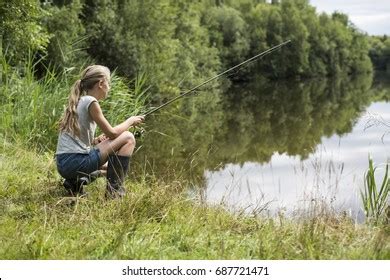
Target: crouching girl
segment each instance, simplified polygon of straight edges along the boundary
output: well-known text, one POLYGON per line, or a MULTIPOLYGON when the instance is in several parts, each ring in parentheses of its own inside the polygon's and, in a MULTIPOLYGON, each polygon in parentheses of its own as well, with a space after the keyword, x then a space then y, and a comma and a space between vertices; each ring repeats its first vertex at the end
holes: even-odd
POLYGON ((99 101, 107 97, 110 87, 110 72, 107 67, 99 65, 93 65, 86 68, 82 73, 80 79, 76 81, 71 89, 67 107, 61 120, 56 155, 57 168, 61 176, 65 178, 64 187, 72 194, 83 194, 83 185, 87 184, 96 177, 107 175, 106 197, 121 197, 125 195, 124 180, 129 167, 130 159, 136 144, 134 136, 128 130, 131 126, 135 126, 144 121, 144 116, 131 116, 120 124, 114 127, 107 121, 102 112, 99 101), (95 138, 95 131, 97 126, 102 130, 103 134, 95 138))

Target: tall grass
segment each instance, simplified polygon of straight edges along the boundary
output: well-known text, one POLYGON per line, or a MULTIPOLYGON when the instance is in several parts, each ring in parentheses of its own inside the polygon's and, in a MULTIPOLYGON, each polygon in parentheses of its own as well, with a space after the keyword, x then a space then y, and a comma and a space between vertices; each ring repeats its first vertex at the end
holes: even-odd
POLYGON ((3 71, 2 72, 3 80, 0 86, 0 103, 1 109, 0 132, 7 138, 15 139, 17 136, 23 139, 28 143, 37 143, 43 148, 52 147, 53 138, 57 133, 57 122, 61 115, 66 98, 69 85, 65 72, 57 75, 48 68, 44 76, 38 80, 34 75, 35 64, 31 58, 22 65, 18 67, 14 67, 10 66, 5 56, 0 54, 1 63, 3 71))
MULTIPOLYGON (((14 139, 19 138, 28 143, 33 143, 43 150, 52 150, 55 148, 58 131, 58 122, 64 110, 64 106, 66 105, 71 86, 78 77, 83 67, 69 69, 69 71, 64 71, 57 73, 49 68, 45 70, 43 76, 38 79, 35 72, 36 66, 41 61, 34 61, 32 57, 21 65, 17 67, 12 67, 8 61, 5 54, 0 53, 1 72, 0 97, 0 108, 1 112, 0 127, 0 132, 6 139, 14 139)), ((112 78, 112 89, 109 98, 101 103, 108 109, 103 111, 107 117, 116 121, 124 121, 119 117, 129 116, 135 112, 141 111, 144 106, 145 98, 144 88, 146 87, 146 80, 143 75, 138 76, 129 84, 122 78, 117 76, 114 71, 112 78)))
POLYGON ((365 175, 364 189, 361 192, 361 197, 366 217, 370 220, 376 223, 380 222, 384 215, 385 211, 389 206, 390 183, 389 179, 389 164, 386 164, 385 171, 382 181, 379 186, 376 181, 375 174, 378 168, 374 166, 372 158, 369 158, 369 167, 365 175))

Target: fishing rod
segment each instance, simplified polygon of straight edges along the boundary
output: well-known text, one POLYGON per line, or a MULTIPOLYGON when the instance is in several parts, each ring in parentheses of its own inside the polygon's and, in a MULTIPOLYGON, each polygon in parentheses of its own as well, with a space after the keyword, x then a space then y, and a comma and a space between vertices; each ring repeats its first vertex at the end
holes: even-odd
POLYGON ((227 73, 240 67, 256 59, 264 56, 274 51, 291 42, 291 40, 288 40, 267 50, 248 59, 234 66, 207 80, 187 91, 159 106, 155 108, 144 114, 145 117, 165 107, 175 101, 193 92, 199 88, 220 77, 227 73))

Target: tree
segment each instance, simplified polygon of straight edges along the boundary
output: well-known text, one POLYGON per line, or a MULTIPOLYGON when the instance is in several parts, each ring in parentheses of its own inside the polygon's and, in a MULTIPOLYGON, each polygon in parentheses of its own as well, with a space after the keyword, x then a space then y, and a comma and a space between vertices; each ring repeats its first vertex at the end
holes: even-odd
POLYGON ((390 70, 390 38, 386 36, 371 36, 369 39, 369 49, 370 47, 369 54, 371 59, 376 69, 381 70, 390 70))
POLYGON ((219 50, 222 62, 225 68, 230 67, 242 61, 247 55, 249 51, 249 40, 247 32, 248 25, 241 16, 240 12, 233 8, 224 5, 210 8, 206 10, 203 17, 203 23, 207 28, 209 30, 210 44, 219 50))
POLYGON ((19 1, 0 1, 0 32, 2 47, 5 51, 8 57, 15 65, 19 61, 25 59, 29 56, 29 52, 44 51, 49 41, 50 35, 41 23, 43 17, 48 14, 41 8, 39 1, 33 0, 23 0, 19 1))
POLYGON ((62 70, 74 67, 75 65, 88 60, 86 52, 87 45, 86 42, 87 36, 85 28, 80 17, 82 6, 81 1, 78 0, 74 1, 55 1, 56 5, 44 5, 45 10, 48 11, 48 15, 44 18, 44 24, 51 35, 49 43, 46 50, 47 56, 45 60, 46 64, 50 64, 62 70))

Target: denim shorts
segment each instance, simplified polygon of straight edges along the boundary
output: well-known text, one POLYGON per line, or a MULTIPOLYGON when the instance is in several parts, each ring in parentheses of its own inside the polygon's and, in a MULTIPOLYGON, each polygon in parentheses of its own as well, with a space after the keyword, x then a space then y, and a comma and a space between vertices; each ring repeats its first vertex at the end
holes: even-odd
POLYGON ((88 153, 90 154, 71 153, 57 154, 56 157, 57 167, 58 171, 63 178, 70 179, 76 178, 81 175, 85 175, 97 170, 101 166, 100 153, 99 149, 93 149, 88 153))

